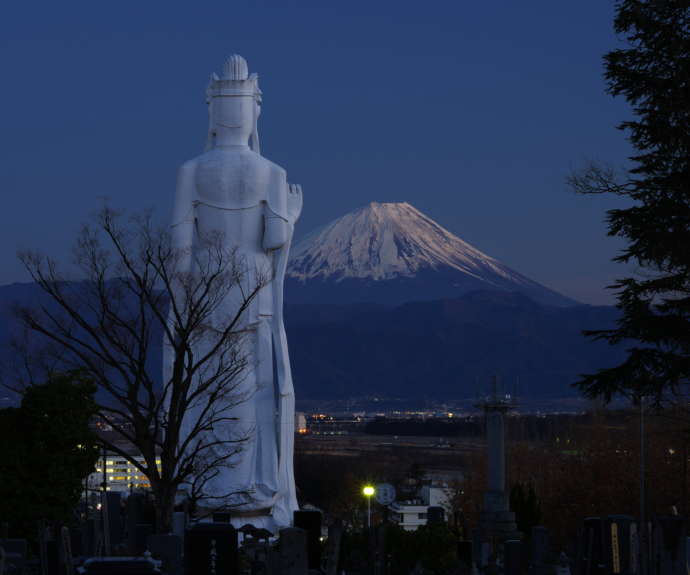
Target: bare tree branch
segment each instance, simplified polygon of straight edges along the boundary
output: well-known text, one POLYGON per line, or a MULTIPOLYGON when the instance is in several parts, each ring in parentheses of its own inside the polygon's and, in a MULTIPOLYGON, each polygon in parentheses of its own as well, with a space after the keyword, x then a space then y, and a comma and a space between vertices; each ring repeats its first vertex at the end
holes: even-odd
MULTIPOLYGON (((232 410, 249 398, 241 389, 247 363, 243 347, 245 338, 244 315, 270 277, 247 278, 246 267, 235 251, 226 249, 221 235, 198 239, 192 254, 173 249, 168 232, 154 229, 149 215, 124 222, 122 216, 106 206, 98 215, 94 224, 83 227, 74 247, 74 260, 80 275, 67 280, 53 259, 29 251, 18 255, 47 300, 41 306, 16 308, 16 314, 32 337, 22 345, 21 384, 30 385, 49 371, 79 368, 99 385, 99 418, 136 449, 144 459, 106 438, 107 448, 123 457, 148 477, 164 523, 169 522, 177 490, 185 487, 196 502, 206 497, 203 487, 222 467, 231 465, 254 429, 243 429, 232 410), (161 340, 172 356, 168 376, 161 382, 157 366, 151 362, 153 351, 161 340), (232 292, 238 307, 228 318, 218 311, 232 292), (209 433, 214 428, 228 430, 223 436, 209 433), (180 262, 191 260, 191 268, 181 269, 180 262)), ((227 494, 243 498, 250 494, 227 494)))
POLYGON ((566 183, 569 188, 576 193, 583 194, 608 194, 625 195, 630 193, 635 187, 634 181, 630 180, 622 181, 616 171, 612 166, 590 160, 581 169, 573 170, 566 178, 566 183))

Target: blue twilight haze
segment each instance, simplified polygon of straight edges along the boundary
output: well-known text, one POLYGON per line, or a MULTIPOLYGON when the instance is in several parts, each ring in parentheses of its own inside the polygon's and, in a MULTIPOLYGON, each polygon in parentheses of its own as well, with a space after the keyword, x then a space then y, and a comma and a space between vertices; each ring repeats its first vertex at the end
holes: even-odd
POLYGON ((612 30, 613 4, 602 0, 511 2, 406 1, 402 0, 331 2, 301 0, 198 2, 76 2, 5 2, 0 18, 0 64, 3 71, 0 188, 5 199, 0 222, 0 284, 28 280, 15 255, 18 248, 36 248, 67 261, 78 226, 108 197, 113 206, 134 210, 153 207, 161 223, 170 218, 177 166, 203 149, 208 124, 204 96, 209 73, 220 70, 228 54, 241 53, 260 77, 264 98, 260 129, 263 154, 288 170, 290 180, 304 186, 305 206, 296 237, 371 201, 407 201, 459 236, 527 276, 569 296, 593 304, 613 301, 603 287, 626 271, 610 261, 621 245, 605 236, 604 211, 616 205, 612 198, 575 196, 563 185, 566 174, 590 157, 622 165, 630 149, 615 125, 630 114, 625 105, 605 94, 601 57, 618 42, 612 30))

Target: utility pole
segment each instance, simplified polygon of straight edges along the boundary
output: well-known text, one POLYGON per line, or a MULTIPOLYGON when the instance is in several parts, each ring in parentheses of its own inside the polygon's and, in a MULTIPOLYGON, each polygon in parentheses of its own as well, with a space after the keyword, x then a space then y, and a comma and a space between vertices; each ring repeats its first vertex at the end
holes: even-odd
POLYGON ((103 465, 102 469, 103 471, 102 478, 103 476, 101 502, 101 513, 103 533, 103 548, 106 556, 110 556, 111 549, 110 546, 110 535, 109 514, 107 492, 107 473, 106 469, 107 453, 105 444, 103 444, 103 465))
POLYGON ((687 441, 684 433, 682 439, 683 443, 683 447, 682 451, 683 459, 682 468, 683 480, 682 487, 683 491, 682 508, 683 516, 687 518, 688 512, 688 489, 687 474, 688 470, 687 462, 688 456, 687 441))
POLYGON ((647 558, 648 532, 646 519, 645 498, 645 422, 644 403, 645 395, 639 396, 640 408, 640 465, 639 474, 640 508, 639 549, 640 575, 647 575, 647 558))

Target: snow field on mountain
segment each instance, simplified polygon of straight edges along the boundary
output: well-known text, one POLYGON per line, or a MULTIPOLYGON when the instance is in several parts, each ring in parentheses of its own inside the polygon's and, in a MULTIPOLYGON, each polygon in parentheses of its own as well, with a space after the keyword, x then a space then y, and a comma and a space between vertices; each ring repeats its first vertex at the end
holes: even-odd
POLYGON ((492 285, 508 282, 526 285, 532 282, 459 238, 407 203, 381 203, 373 202, 314 231, 292 248, 287 276, 304 281, 317 278, 338 281, 349 278, 381 280, 413 276, 421 270, 451 268, 492 285))

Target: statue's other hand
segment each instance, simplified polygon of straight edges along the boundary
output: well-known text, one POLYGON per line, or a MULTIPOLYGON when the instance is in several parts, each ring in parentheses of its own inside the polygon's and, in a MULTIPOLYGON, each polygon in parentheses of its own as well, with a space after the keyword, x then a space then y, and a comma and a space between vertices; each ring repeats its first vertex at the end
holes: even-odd
POLYGON ((303 198, 302 189, 299 184, 288 184, 288 189, 287 208, 289 221, 294 224, 298 219, 301 213, 303 204, 303 198))

